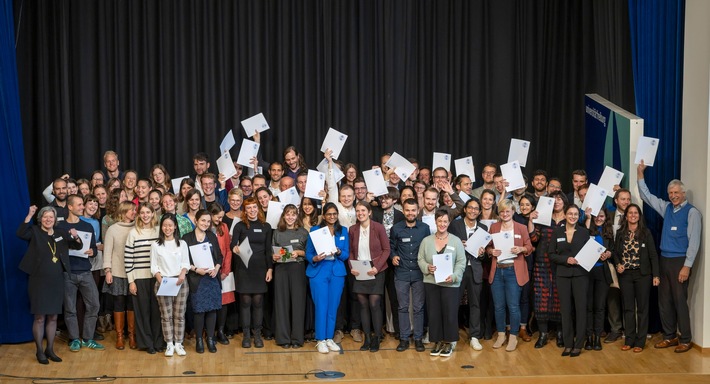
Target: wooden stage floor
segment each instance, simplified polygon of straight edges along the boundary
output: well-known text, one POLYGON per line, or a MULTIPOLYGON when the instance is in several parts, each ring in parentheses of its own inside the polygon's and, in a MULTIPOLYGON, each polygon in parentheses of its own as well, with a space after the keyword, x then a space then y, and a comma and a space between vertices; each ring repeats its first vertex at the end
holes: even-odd
POLYGON ((151 355, 144 352, 129 350, 118 351, 113 346, 114 334, 107 334, 104 351, 81 350, 75 353, 70 352, 66 344, 58 339, 56 351, 64 362, 41 365, 36 362, 33 343, 0 346, 0 383, 28 382, 42 378, 50 382, 57 382, 61 380, 82 379, 95 382, 112 381, 123 383, 141 382, 146 383, 309 382, 324 381, 313 376, 316 371, 338 371, 346 374, 343 378, 329 380, 337 382, 468 382, 565 383, 583 380, 584 384, 621 382, 628 383, 710 383, 710 353, 704 353, 697 347, 684 354, 676 354, 671 349, 657 350, 651 345, 660 340, 661 335, 653 335, 643 353, 621 352, 622 341, 603 345, 604 351, 584 351, 579 358, 560 357, 561 350, 552 343, 541 349, 533 349, 534 341, 529 343, 519 342, 518 351, 492 350, 492 340, 483 341, 484 351, 475 352, 464 340, 463 331, 455 353, 449 358, 430 357, 428 352, 418 353, 413 349, 401 353, 394 351, 398 342, 389 336, 378 353, 361 352, 358 345, 347 334, 342 343, 343 353, 320 354, 315 349, 315 343, 308 343, 300 350, 284 349, 267 340, 264 349, 241 349, 241 334, 237 335, 227 347, 219 345, 217 354, 197 354, 194 350, 194 341, 187 341, 187 356, 167 358, 161 354, 151 355))

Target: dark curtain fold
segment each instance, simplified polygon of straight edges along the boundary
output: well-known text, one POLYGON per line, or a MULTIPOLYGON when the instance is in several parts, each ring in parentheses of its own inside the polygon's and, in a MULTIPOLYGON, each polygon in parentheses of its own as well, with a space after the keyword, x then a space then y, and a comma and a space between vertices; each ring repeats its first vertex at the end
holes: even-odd
POLYGON ((366 169, 378 162, 380 153, 395 151, 429 166, 433 151, 450 152, 455 158, 472 155, 478 169, 487 161, 505 163, 511 136, 533 141, 526 173, 542 167, 562 179, 565 190, 570 188, 571 169, 584 168, 583 94, 595 92, 630 110, 634 110, 626 1, 528 0, 299 1, 265 0, 236 1, 158 0, 101 1, 87 0, 41 0, 25 1, 17 51, 31 196, 35 197, 55 177, 67 172, 81 177, 102 166, 101 153, 110 148, 119 152, 122 169, 135 168, 144 176, 153 163, 163 162, 174 177, 191 173, 191 156, 200 150, 216 156, 218 144, 229 128, 234 129, 239 143, 244 134, 239 121, 262 111, 273 128, 262 136, 266 160, 281 160, 281 149, 295 144, 313 167, 321 158, 319 147, 329 126, 351 135, 340 158, 366 169))
MULTIPOLYGON (((680 178, 682 133, 682 98, 685 0, 657 0, 653 1, 629 0, 629 9, 632 43, 633 71, 637 114, 644 119, 644 136, 659 138, 659 146, 654 167, 646 168, 645 179, 648 187, 657 196, 667 200, 667 185, 670 180, 680 178)), ((646 205, 644 212, 647 224, 659 242, 663 219, 646 205)))
POLYGON ((0 1, 0 165, 0 178, 7 187, 3 189, 3 202, 0 206, 0 343, 12 343, 26 341, 32 338, 31 328, 32 317, 29 313, 29 301, 27 291, 27 276, 17 268, 27 247, 26 243, 15 235, 18 226, 27 214, 29 204, 22 132, 22 128, 15 47, 15 38, 13 14, 13 5, 11 1, 0 1))

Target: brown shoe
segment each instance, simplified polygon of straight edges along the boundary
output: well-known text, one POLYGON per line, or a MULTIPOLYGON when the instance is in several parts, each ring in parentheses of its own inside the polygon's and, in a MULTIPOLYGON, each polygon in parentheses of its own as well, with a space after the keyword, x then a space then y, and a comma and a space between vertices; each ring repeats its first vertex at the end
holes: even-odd
POLYGON ((621 347, 621 351, 628 351, 632 349, 633 348, 629 345, 624 345, 621 347))
POLYGON ((662 341, 655 344, 654 347, 660 349, 667 348, 673 346, 677 346, 679 343, 678 337, 671 339, 665 339, 662 341))
POLYGON ((527 332, 526 328, 520 328, 518 337, 519 336, 524 342, 530 342, 532 338, 531 335, 527 332))
POLYGON ((674 352, 677 353, 683 353, 689 351, 691 348, 691 343, 681 343, 675 348, 674 352))
POLYGON ((363 338, 364 332, 359 329, 352 329, 350 332, 350 334, 355 342, 359 342, 357 343, 363 342, 363 338))
POLYGON ((342 331, 340 330, 336 330, 334 334, 333 340, 336 344, 340 344, 342 341, 344 335, 342 331))
POLYGON ((634 353, 639 353, 643 351, 643 348, 639 347, 634 347, 633 350, 634 353))

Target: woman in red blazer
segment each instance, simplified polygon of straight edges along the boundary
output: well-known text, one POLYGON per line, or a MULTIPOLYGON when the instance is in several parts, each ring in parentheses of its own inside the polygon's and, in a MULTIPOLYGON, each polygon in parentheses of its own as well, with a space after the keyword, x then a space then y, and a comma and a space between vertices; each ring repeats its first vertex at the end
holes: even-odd
POLYGON ((498 214, 501 220, 491 225, 489 234, 503 233, 513 237, 514 246, 508 250, 497 249, 492 245, 488 245, 488 251, 492 258, 491 270, 489 277, 495 311, 496 326, 498 333, 498 337, 492 348, 501 348, 506 341, 505 329, 506 325, 506 307, 510 317, 510 336, 506 350, 510 352, 515 350, 517 346, 517 337, 520 327, 520 295, 523 287, 529 280, 525 256, 529 255, 533 250, 527 227, 523 225, 513 221, 514 206, 512 200, 506 199, 498 203, 498 214), (515 254, 515 257, 503 259, 501 256, 510 253, 515 254))
POLYGON ((353 285, 353 292, 356 293, 361 307, 361 318, 365 339, 360 351, 378 352, 382 334, 383 316, 381 302, 384 291, 385 274, 383 273, 387 268, 387 260, 390 254, 390 243, 383 225, 369 219, 372 213, 370 205, 364 202, 359 202, 355 208, 357 223, 349 228, 351 273, 357 278, 353 285), (371 268, 365 274, 375 278, 366 279, 360 279, 360 274, 354 266, 360 262, 371 268), (370 325, 372 321, 375 334, 371 336, 370 325))

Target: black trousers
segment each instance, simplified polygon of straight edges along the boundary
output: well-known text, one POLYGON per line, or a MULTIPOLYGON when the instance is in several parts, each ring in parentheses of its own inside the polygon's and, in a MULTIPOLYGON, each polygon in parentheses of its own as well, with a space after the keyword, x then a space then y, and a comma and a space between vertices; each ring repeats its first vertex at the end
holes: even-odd
POLYGON ((147 278, 143 279, 136 279, 135 282, 137 290, 137 295, 131 295, 135 317, 135 329, 136 341, 139 348, 147 348, 152 347, 156 349, 160 349, 165 348, 166 344, 163 337, 160 310, 158 302, 153 290, 155 283, 154 278, 147 278))
POLYGON ((565 277, 557 276, 557 280, 558 296, 560 301, 564 348, 582 349, 584 345, 586 328, 587 310, 587 292, 589 284, 589 276, 585 275, 583 276, 565 277))
POLYGON ((355 280, 354 276, 348 273, 346 277, 340 303, 337 313, 335 330, 345 331, 355 329, 361 329, 360 305, 357 296, 353 291, 353 284, 355 280))
MULTIPOLYGON (((392 265, 391 259, 388 259, 388 267, 385 271, 385 290, 387 294, 389 299, 390 309, 392 316, 392 321, 394 329, 394 335, 400 335, 399 318, 398 313, 399 309, 399 305, 398 301, 397 292, 395 285, 395 266, 392 265)), ((385 301, 383 296, 382 303, 383 301, 383 306, 385 301)), ((386 314, 386 310, 383 311, 383 315, 386 314)))
POLYGON ((595 335, 600 336, 603 330, 604 326, 607 299, 609 288, 609 284, 606 280, 604 274, 604 268, 609 268, 605 262, 603 265, 593 267, 589 276, 589 283, 587 303, 587 336, 595 335))
POLYGON ((454 342, 458 340, 458 313, 459 293, 457 287, 445 287, 429 283, 424 283, 427 308, 429 331, 429 338, 430 342, 437 342, 441 341, 448 342, 454 342))
POLYGON ((642 275, 640 270, 627 270, 619 276, 620 288, 623 300, 623 305, 625 329, 625 344, 634 347, 644 348, 648 331, 649 317, 649 302, 652 279, 652 275, 642 275))
POLYGON ((482 283, 476 284, 473 275, 472 267, 468 266, 465 269, 459 289, 459 303, 465 292, 467 292, 469 315, 468 319, 469 321, 468 327, 469 333, 469 338, 474 337, 480 339, 484 338, 481 327, 481 308, 480 304, 482 288, 482 283))
POLYGON ((680 332, 679 342, 683 343, 689 343, 692 339, 688 302, 688 279, 683 283, 678 283, 678 275, 685 262, 685 257, 674 258, 660 257, 659 259, 660 275, 660 284, 658 288, 659 294, 659 308, 664 335, 664 339, 672 339, 676 337, 676 329, 680 332))
POLYGON ((306 290, 307 278, 305 272, 306 263, 285 263, 274 265, 274 307, 275 329, 275 340, 277 345, 294 344, 304 345, 304 337, 306 306, 306 290))
POLYGON ((273 280, 267 283, 267 291, 264 295, 263 308, 263 335, 266 337, 273 337, 274 335, 275 322, 274 315, 274 282, 273 280))

